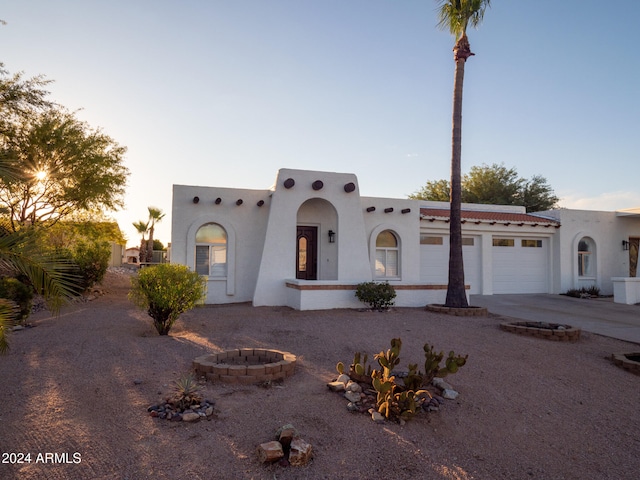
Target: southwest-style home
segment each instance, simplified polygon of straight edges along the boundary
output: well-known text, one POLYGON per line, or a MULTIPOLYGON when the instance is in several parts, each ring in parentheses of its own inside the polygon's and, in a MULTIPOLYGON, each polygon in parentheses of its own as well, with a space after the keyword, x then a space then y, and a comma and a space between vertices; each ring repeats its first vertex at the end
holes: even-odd
MULTIPOLYGON (((357 177, 353 174, 285 169, 280 169, 273 187, 262 190, 173 185, 171 262, 185 265, 207 277, 207 304, 251 302, 256 306, 283 305, 303 310, 362 306, 354 295, 356 284, 367 281, 387 281, 396 287, 398 306, 423 306, 429 303, 444 303, 448 271, 449 203, 360 196, 357 177)), ((527 214, 524 207, 464 204, 462 216, 465 280, 469 294, 542 293, 562 293, 575 288, 598 286, 603 294, 616 294, 616 301, 640 303, 640 278, 636 278, 640 224, 640 209, 613 212, 581 211, 563 209, 527 214)))

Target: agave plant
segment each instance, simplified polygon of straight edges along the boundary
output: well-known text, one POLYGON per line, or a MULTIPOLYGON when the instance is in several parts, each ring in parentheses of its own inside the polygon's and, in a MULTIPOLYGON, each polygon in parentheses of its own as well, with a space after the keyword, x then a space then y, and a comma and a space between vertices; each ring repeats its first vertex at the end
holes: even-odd
POLYGON ((200 388, 195 378, 192 374, 188 374, 181 377, 173 382, 172 390, 173 396, 171 399, 171 403, 181 410, 187 409, 193 405, 198 404, 202 401, 202 397, 199 392, 200 388))

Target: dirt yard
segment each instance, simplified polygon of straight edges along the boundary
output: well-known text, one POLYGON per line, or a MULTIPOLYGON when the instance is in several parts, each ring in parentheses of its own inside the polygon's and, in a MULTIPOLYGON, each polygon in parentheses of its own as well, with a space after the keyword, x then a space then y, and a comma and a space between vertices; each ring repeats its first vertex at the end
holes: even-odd
POLYGON ((90 302, 71 305, 57 318, 40 311, 29 319, 34 326, 10 335, 11 351, 0 359, 0 479, 344 479, 637 479, 640 474, 640 377, 614 366, 608 358, 613 352, 639 351, 640 346, 583 332, 578 343, 560 343, 506 333, 498 328, 501 318, 451 317, 415 309, 400 309, 387 313, 348 311, 297 312, 283 307, 262 308, 240 305, 200 308, 182 316, 168 337, 158 337, 147 315, 127 301, 128 276, 109 272, 105 285, 107 294, 90 302), (372 355, 388 347, 391 337, 402 337, 401 366, 423 362, 422 347, 426 341, 440 350, 469 354, 468 365, 447 379, 461 395, 455 400, 448 400, 439 412, 422 413, 404 426, 395 423, 375 424, 365 415, 347 412, 345 399, 327 389, 326 383, 336 378, 335 362, 350 363, 356 350, 372 355), (146 408, 166 396, 172 381, 190 370, 192 360, 203 353, 250 347, 285 350, 298 356, 296 374, 271 388, 205 383, 204 396, 217 402, 213 420, 194 423, 172 422, 150 417, 146 408), (305 468, 259 464, 255 447, 272 439, 276 428, 291 422, 314 450, 314 458, 305 468))

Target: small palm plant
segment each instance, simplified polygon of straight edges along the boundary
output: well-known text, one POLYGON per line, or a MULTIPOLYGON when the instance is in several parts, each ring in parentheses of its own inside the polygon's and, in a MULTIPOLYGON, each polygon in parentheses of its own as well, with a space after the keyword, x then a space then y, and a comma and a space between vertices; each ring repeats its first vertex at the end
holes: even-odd
POLYGON ((181 377, 177 380, 173 382, 172 390, 173 396, 170 400, 173 405, 180 410, 185 410, 189 408, 193 405, 198 404, 202 401, 202 397, 199 392, 200 388, 195 378, 192 374, 188 374, 181 377))

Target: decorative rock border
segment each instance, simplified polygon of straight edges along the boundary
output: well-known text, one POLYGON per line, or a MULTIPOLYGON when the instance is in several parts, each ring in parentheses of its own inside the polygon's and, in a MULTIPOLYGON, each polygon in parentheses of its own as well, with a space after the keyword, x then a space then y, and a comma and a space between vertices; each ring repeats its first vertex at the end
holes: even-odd
POLYGON ((430 304, 426 306, 426 310, 431 312, 440 313, 458 316, 480 316, 484 317, 488 316, 488 312, 487 308, 471 306, 462 308, 447 307, 443 305, 434 304, 430 304))
POLYGON ((506 331, 522 335, 546 339, 554 341, 565 341, 574 342, 580 339, 581 330, 568 325, 558 324, 543 322, 520 321, 522 322, 504 322, 500 324, 500 328, 506 331))
POLYGON ((627 370, 633 373, 640 375, 640 361, 632 360, 630 357, 636 358, 640 359, 640 352, 635 352, 629 353, 612 354, 612 359, 614 364, 627 370))
POLYGON ((196 358, 193 362, 193 367, 198 375, 202 375, 212 381, 221 381, 226 383, 247 385, 286 378, 294 375, 296 356, 290 353, 275 350, 257 349, 236 349, 214 354, 207 354, 196 358))

